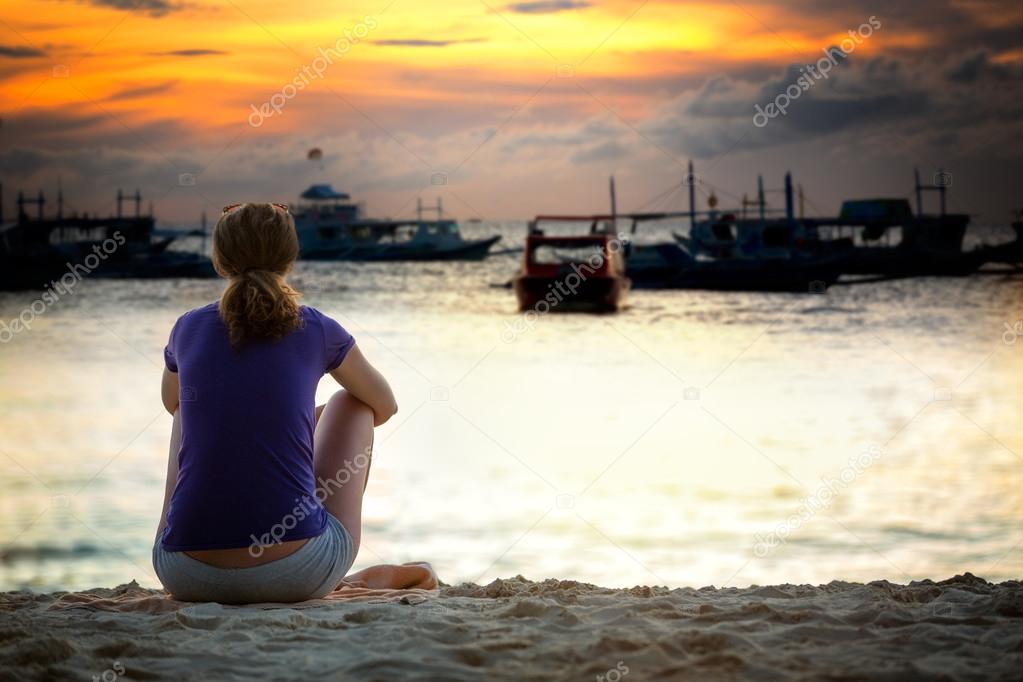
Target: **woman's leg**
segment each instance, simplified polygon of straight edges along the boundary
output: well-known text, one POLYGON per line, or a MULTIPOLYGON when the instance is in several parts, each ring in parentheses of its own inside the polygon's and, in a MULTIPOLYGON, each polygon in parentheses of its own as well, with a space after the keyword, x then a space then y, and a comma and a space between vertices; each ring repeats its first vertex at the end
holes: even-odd
POLYGON ((373 445, 374 415, 370 407, 346 391, 342 390, 334 394, 322 409, 317 408, 317 420, 314 435, 314 466, 317 482, 328 494, 322 502, 327 511, 339 519, 351 536, 356 555, 360 545, 363 494, 367 484, 373 445))
MULTIPOLYGON (((317 406, 315 414, 316 422, 314 445, 315 470, 319 485, 329 489, 330 493, 324 501, 325 508, 340 520, 351 535, 356 554, 360 543, 362 502, 370 468, 374 425, 372 408, 343 390, 336 392, 325 405, 317 406), (337 480, 346 480, 345 485, 338 485, 337 480), (350 472, 350 477, 340 473, 346 470, 350 472), (327 487, 322 481, 328 481, 327 487)), ((433 589, 437 587, 436 576, 428 564, 410 563, 399 565, 382 565, 372 566, 347 576, 340 586, 380 589, 433 589)))

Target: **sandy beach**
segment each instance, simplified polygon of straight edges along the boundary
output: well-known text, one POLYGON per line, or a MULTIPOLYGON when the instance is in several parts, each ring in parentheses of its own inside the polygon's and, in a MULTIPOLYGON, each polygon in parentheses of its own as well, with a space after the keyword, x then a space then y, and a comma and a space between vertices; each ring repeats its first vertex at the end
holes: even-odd
POLYGON ((11 591, 0 596, 0 678, 6 680, 53 679, 370 680, 570 679, 619 681, 624 679, 879 680, 1018 679, 1023 662, 1023 582, 993 584, 967 573, 947 580, 899 585, 885 582, 700 589, 651 587, 611 589, 570 581, 533 582, 519 577, 478 585, 445 586, 423 595, 382 596, 287 606, 240 607, 170 602, 163 593, 132 584, 80 593, 35 594, 11 591))

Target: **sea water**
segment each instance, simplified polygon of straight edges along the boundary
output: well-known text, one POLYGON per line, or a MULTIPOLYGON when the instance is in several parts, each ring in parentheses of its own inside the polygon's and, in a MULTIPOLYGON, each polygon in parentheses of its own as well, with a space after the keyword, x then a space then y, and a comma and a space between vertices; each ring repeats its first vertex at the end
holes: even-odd
MULTIPOLYGON (((510 253, 478 263, 299 263, 292 278, 306 301, 342 322, 395 388, 401 411, 379 431, 367 497, 362 549, 355 568, 380 562, 431 561, 447 583, 512 576, 571 579, 611 586, 646 584, 689 586, 945 578, 968 570, 993 581, 1019 577, 1023 569, 1023 280, 1002 277, 924 278, 833 288, 824 295, 635 291, 619 315, 522 315, 506 287, 522 256, 510 253)), ((216 299, 222 286, 217 280, 135 281, 91 278, 54 302, 0 348, 0 589, 75 589, 131 581, 157 586, 149 555, 162 501, 170 420, 159 402, 162 350, 171 326, 180 313, 216 299)), ((39 292, 0 293, 0 320, 11 321, 38 298, 39 292)), ((521 245, 524 223, 471 227, 470 237, 501 230, 505 247, 521 245)), ((338 387, 325 377, 317 397, 322 402, 338 387)))

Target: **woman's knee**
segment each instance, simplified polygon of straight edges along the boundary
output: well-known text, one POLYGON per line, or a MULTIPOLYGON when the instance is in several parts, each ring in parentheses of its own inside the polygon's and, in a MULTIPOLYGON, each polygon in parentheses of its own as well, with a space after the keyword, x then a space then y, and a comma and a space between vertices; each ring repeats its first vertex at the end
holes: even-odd
POLYGON ((373 413, 372 409, 365 403, 346 390, 342 389, 337 391, 331 396, 326 405, 336 410, 341 410, 345 413, 352 414, 365 413, 372 417, 373 413))

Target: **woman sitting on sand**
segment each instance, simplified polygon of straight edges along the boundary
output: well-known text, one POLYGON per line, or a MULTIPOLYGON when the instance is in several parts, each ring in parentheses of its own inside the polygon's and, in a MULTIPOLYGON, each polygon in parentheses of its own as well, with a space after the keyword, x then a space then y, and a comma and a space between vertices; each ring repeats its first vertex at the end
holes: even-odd
POLYGON ((217 272, 229 282, 219 301, 186 313, 174 324, 166 350, 161 399, 174 418, 163 510, 153 551, 154 569, 165 587, 177 600, 231 603, 292 602, 325 596, 342 581, 359 551, 363 492, 367 482, 375 428, 390 419, 398 409, 388 382, 364 357, 352 336, 337 322, 314 309, 298 303, 299 294, 284 281, 300 252, 293 220, 284 205, 260 203, 226 207, 213 232, 213 261, 217 272), (322 406, 314 406, 315 390, 325 373, 343 386, 322 406))

